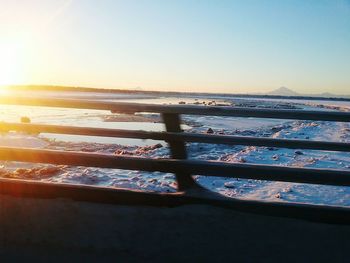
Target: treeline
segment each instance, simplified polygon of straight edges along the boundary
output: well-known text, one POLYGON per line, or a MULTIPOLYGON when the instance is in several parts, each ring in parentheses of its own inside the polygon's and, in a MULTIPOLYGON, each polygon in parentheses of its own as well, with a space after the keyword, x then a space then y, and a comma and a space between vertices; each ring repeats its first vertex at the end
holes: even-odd
POLYGON ((346 101, 350 101, 350 97, 330 97, 308 96, 288 96, 253 94, 247 94, 213 93, 208 93, 186 92, 162 91, 149 91, 143 90, 121 89, 108 89, 102 88, 80 87, 65 86, 45 85, 17 85, 7 87, 11 90, 20 91, 63 91, 86 92, 113 93, 132 94, 147 94, 157 96, 200 96, 221 97, 254 98, 279 99, 288 99, 311 100, 327 100, 346 101))

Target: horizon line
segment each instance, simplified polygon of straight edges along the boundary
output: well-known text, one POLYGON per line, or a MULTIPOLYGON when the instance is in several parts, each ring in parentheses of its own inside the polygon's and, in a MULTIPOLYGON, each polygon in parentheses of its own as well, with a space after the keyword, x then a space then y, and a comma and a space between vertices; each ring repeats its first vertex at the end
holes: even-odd
POLYGON ((337 98, 342 97, 346 98, 350 97, 350 94, 337 94, 326 91, 327 92, 305 94, 299 93, 289 88, 285 87, 292 92, 297 93, 294 95, 285 95, 269 94, 285 86, 282 86, 265 93, 252 92, 248 93, 240 93, 238 92, 234 93, 226 92, 222 92, 188 91, 165 90, 149 89, 144 89, 139 87, 133 88, 107 88, 87 86, 66 85, 54 84, 9 84, 7 85, 0 85, 0 88, 6 88, 4 89, 19 87, 28 87, 26 88, 35 87, 50 87, 54 88, 54 87, 58 88, 93 89, 97 90, 114 91, 123 91, 146 92, 169 93, 183 93, 192 94, 190 93, 199 94, 207 94, 230 95, 239 95, 254 96, 254 95, 258 96, 291 97, 321 97, 328 93, 330 95, 329 98, 332 98, 332 96, 336 96, 337 98))

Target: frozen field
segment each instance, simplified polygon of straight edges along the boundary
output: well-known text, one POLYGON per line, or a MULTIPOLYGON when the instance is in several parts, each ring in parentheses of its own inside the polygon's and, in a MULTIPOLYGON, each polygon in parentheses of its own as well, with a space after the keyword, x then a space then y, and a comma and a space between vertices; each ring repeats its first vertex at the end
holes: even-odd
MULTIPOLYGON (((350 125, 346 123, 337 123, 314 121, 303 121, 205 116, 183 116, 183 129, 187 132, 206 133, 209 128, 219 134, 295 139, 303 139, 333 141, 350 142, 350 125)), ((0 173, 2 177, 21 178, 54 182, 64 182, 126 188, 134 188, 152 191, 164 191, 171 192, 177 190, 173 174, 152 173, 111 169, 86 168, 64 166, 36 165, 24 163, 2 162, 0 173)), ((190 158, 228 162, 253 163, 287 166, 350 169, 350 153, 303 150, 292 150, 267 147, 258 147, 230 146, 193 143, 187 145, 190 158)), ((235 198, 301 202, 350 206, 350 188, 262 181, 196 176, 196 180, 205 187, 225 195, 235 198)), ((143 156, 161 158, 170 156, 167 146, 164 142, 143 140, 48 134, 33 135, 3 132, 0 137, 0 146, 14 146, 94 152, 121 155, 143 156)), ((113 114, 107 111, 44 108, 0 105, 1 121, 18 122, 23 115, 29 117, 32 123, 40 123, 141 130, 160 131, 164 130, 164 126, 157 115, 152 114, 124 115, 113 114)), ((177 98, 130 95, 83 94, 69 92, 65 94, 50 93, 40 94, 41 96, 107 100, 144 103, 173 104, 181 103, 203 105, 226 105, 230 106, 293 109, 350 111, 350 102, 293 100, 273 99, 265 100, 261 99, 233 98, 187 97, 177 98)))

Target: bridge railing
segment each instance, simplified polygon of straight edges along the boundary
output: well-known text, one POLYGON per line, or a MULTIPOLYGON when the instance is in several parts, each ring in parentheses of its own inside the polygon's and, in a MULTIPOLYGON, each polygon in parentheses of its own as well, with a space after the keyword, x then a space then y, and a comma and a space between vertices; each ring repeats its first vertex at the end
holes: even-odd
MULTIPOLYGON (((227 199, 211 193, 198 185, 192 176, 197 175, 227 177, 326 185, 350 186, 350 170, 290 167, 241 163, 228 163, 213 161, 190 160, 187 158, 186 143, 196 142, 200 143, 259 146, 296 149, 307 149, 331 151, 350 152, 350 143, 284 139, 262 138, 242 136, 184 133, 181 129, 181 115, 202 115, 244 117, 345 122, 350 122, 350 113, 346 112, 326 111, 316 111, 245 108, 214 106, 168 105, 158 105, 116 102, 94 101, 86 100, 0 97, 0 104, 86 109, 103 110, 120 113, 152 112, 161 114, 166 130, 165 132, 157 132, 68 126, 2 122, 0 126, 1 130, 10 131, 22 131, 30 133, 51 133, 143 139, 164 140, 169 144, 171 155, 170 159, 155 159, 109 155, 105 154, 37 149, 6 147, 0 147, 0 160, 82 166, 147 171, 154 171, 174 173, 177 181, 180 199, 191 195, 202 200, 213 200, 234 203, 248 207, 254 211, 267 206, 279 207, 278 211, 293 207, 305 209, 305 205, 288 204, 273 203, 241 201, 236 199, 227 199)), ((25 188, 20 182, 9 179, 0 179, 0 192, 28 193, 26 188, 31 189, 29 195, 35 195, 33 187, 40 192, 37 187, 43 187, 43 182, 26 182, 25 188)), ((101 191, 95 187, 71 186, 64 185, 56 192, 59 197, 63 192, 72 191, 70 196, 74 196, 83 189, 89 191, 101 191)), ((342 207, 314 206, 310 205, 306 209, 307 213, 313 209, 342 213, 341 219, 344 212, 348 218, 350 209, 342 207)), ((105 196, 110 196, 111 192, 125 194, 125 190, 109 189, 105 196)), ((132 199, 138 192, 130 190, 127 196, 132 199)), ((155 194, 146 194, 153 200, 155 194)), ((51 185, 44 184, 49 188, 56 187, 51 185)), ((92 200, 85 193, 85 199, 92 200)), ((162 199, 165 195, 175 196, 172 194, 162 194, 162 199)), ((46 195, 50 195, 47 191, 43 190, 46 195)), ((145 198, 144 192, 141 198, 145 198)))

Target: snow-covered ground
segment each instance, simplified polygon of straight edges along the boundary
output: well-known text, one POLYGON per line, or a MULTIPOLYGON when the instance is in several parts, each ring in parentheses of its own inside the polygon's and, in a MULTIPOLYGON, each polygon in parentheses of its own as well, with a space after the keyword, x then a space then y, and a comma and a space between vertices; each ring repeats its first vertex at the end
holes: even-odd
MULTIPOLYGON (((205 133, 210 129, 217 134, 279 138, 350 142, 350 123, 311 121, 304 121, 206 116, 183 116, 183 129, 187 132, 205 133)), ((152 173, 114 169, 106 169, 79 167, 44 165, 10 162, 1 162, 0 176, 57 182, 63 182, 106 186, 170 192, 176 191, 176 182, 173 174, 152 173)), ((295 150, 266 147, 214 145, 210 144, 192 143, 187 145, 189 153, 189 158, 227 162, 253 163, 285 166, 350 169, 350 153, 306 150, 295 150)), ((231 197, 249 199, 302 202, 350 206, 350 188, 304 184, 198 176, 194 177, 204 187, 231 197)), ((166 144, 158 141, 49 134, 31 135, 4 131, 0 136, 0 146, 16 146, 104 153, 108 154, 142 156, 160 158, 169 157, 169 150, 166 144)), ((18 121, 23 116, 29 117, 33 123, 42 123, 81 126, 160 131, 164 130, 164 125, 159 122, 159 116, 152 114, 143 114, 127 117, 111 113, 107 111, 45 108, 0 105, 1 121, 18 121)), ((243 107, 252 107, 317 110, 333 110, 350 111, 350 102, 324 101, 289 101, 281 99, 254 99, 227 97, 221 99, 184 97, 180 98, 155 98, 139 96, 133 97, 129 93, 127 97, 108 97, 108 100, 119 100, 143 103, 174 104, 183 103, 201 105, 229 105, 243 107)), ((77 96, 71 93, 60 96, 72 98, 90 98, 87 94, 77 96)), ((106 96, 92 96, 96 99, 106 100, 106 96)))

